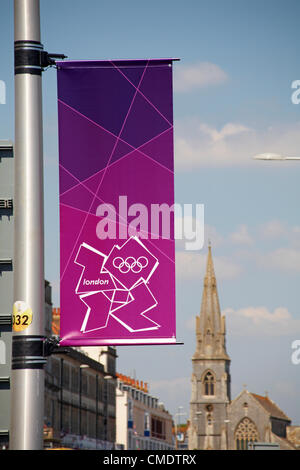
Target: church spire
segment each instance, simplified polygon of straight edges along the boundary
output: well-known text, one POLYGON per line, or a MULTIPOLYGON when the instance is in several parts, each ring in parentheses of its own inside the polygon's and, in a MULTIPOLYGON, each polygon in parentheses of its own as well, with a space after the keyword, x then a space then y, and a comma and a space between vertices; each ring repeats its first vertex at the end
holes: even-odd
POLYGON ((209 241, 205 276, 204 279, 204 283, 201 308, 200 315, 196 317, 196 327, 197 347, 194 358, 221 359, 229 359, 226 351, 225 338, 225 317, 221 316, 221 312, 219 302, 216 279, 213 262, 211 244, 209 241))
POLYGON ((196 318, 196 333, 197 343, 196 350, 192 358, 192 374, 191 378, 192 388, 190 407, 189 449, 218 449, 223 450, 227 449, 226 426, 224 422, 228 421, 227 408, 231 396, 230 359, 226 352, 225 339, 225 319, 221 314, 217 290, 217 286, 212 254, 211 244, 209 242, 200 314, 196 318))

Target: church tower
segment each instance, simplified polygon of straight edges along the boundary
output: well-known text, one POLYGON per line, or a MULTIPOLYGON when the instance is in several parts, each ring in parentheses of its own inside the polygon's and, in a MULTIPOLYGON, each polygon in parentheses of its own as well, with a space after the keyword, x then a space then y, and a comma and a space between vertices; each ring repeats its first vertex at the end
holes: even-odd
POLYGON ((230 403, 230 359, 226 351, 225 317, 221 315, 211 249, 209 244, 205 278, 204 283, 200 315, 196 317, 196 350, 192 358, 192 392, 190 406, 189 449, 223 450, 227 449, 228 404, 230 403))

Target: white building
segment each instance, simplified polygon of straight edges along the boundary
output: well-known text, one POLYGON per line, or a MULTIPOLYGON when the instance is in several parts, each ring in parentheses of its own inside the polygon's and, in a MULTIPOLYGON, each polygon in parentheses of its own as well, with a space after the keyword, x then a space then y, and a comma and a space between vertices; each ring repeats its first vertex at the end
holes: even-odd
POLYGON ((173 448, 172 437, 172 417, 162 404, 158 402, 158 398, 151 396, 148 391, 148 384, 117 373, 116 410, 116 442, 126 450, 141 450, 145 449, 152 450, 167 450, 173 448))

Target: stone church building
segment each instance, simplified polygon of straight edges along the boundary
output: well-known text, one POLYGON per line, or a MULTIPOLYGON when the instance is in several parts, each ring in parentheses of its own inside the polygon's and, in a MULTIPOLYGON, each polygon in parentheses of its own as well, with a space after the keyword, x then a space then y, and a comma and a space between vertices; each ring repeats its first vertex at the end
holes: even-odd
POLYGON ((232 401, 231 396, 230 359, 226 350, 226 340, 225 317, 221 315, 211 249, 209 245, 200 316, 196 316, 196 350, 192 358, 192 389, 190 407, 189 440, 189 449, 220 450, 246 450, 251 442, 279 443, 280 449, 291 450, 296 448, 287 438, 291 424, 291 420, 268 396, 261 396, 244 390, 232 401))

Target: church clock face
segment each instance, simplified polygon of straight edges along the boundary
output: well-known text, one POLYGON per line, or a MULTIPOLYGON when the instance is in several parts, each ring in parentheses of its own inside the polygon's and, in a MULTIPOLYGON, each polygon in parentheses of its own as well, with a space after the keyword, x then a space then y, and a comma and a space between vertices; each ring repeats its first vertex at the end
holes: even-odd
POLYGON ((213 405, 212 404, 208 404, 207 406, 206 404, 206 411, 211 412, 213 411, 213 405))

